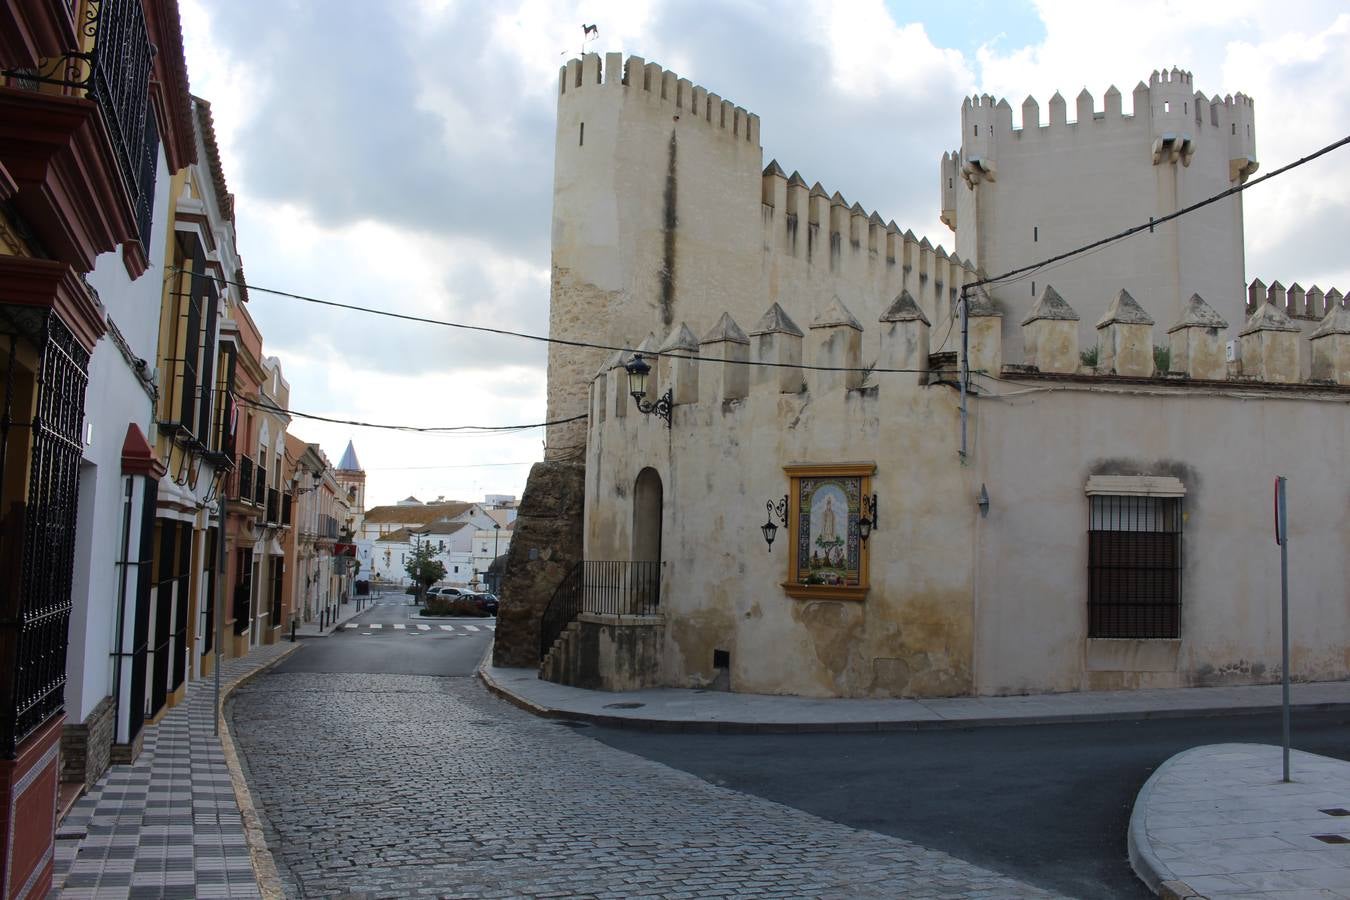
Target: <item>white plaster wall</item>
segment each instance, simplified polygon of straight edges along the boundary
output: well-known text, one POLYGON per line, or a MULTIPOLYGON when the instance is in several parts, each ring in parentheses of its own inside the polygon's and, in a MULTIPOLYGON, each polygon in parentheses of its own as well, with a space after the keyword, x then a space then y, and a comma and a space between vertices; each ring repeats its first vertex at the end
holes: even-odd
MULTIPOLYGON (((151 434, 152 402, 110 336, 101 338, 92 355, 85 399, 85 428, 92 426, 92 440, 85 445, 83 461, 96 467, 91 491, 81 490, 77 534, 90 536, 76 556, 72 614, 67 655, 66 712, 72 724, 79 723, 112 688, 112 659, 118 592, 117 566, 122 530, 122 501, 121 450, 128 423, 136 423, 149 439, 151 434)), ((156 353, 162 285, 160 276, 165 258, 170 176, 162 149, 159 156, 148 270, 134 282, 129 278, 120 250, 101 255, 87 278, 136 356, 153 365, 156 353)), ((133 541, 138 540, 138 522, 133 522, 133 541)))

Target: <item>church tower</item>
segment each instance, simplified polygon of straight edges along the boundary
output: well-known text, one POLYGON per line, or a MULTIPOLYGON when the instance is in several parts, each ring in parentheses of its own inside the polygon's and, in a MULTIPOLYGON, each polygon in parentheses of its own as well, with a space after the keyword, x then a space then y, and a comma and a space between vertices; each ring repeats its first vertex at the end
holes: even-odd
POLYGON ((359 532, 365 509, 365 491, 366 475, 360 464, 355 451, 353 442, 350 440, 335 470, 335 478, 347 493, 355 518, 355 528, 359 532))

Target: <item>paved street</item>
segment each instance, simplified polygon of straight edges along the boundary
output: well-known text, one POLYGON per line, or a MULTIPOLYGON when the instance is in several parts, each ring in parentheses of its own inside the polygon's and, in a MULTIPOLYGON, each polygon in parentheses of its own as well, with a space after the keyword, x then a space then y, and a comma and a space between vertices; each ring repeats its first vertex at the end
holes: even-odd
POLYGON ((387 627, 351 629, 309 644, 281 666, 238 690, 231 703, 232 728, 288 894, 298 896, 720 896, 735 893, 769 896, 1035 897, 1042 891, 898 838, 836 824, 758 797, 712 785, 700 778, 607 746, 563 724, 537 719, 488 695, 470 675, 486 641, 433 632, 413 638, 406 609, 377 605, 356 621, 387 627), (378 661, 393 669, 426 667, 439 675, 371 674, 378 661), (335 675, 344 654, 358 671, 335 675), (402 636, 389 625, 404 623, 402 636))
MULTIPOLYGON (((1226 741, 1279 742, 1279 716, 1242 716, 1223 718, 1165 719, 1082 724, 1017 726, 872 734, 746 735, 668 734, 592 727, 585 732, 610 745, 660 761, 719 784, 810 812, 837 822, 913 840, 1071 896, 1086 898, 1150 897, 1131 870, 1126 855, 1126 835, 1134 797, 1155 767, 1185 748, 1226 741)), ((1294 743, 1297 748, 1344 759, 1350 757, 1350 715, 1345 712, 1300 712, 1295 714, 1294 743)))

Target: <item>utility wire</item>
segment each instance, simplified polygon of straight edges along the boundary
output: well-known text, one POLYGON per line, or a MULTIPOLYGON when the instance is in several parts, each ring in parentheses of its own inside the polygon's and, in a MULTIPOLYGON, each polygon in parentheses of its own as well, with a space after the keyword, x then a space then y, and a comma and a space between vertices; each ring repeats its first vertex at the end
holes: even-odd
POLYGON ((495 434, 510 433, 587 419, 586 414, 567 418, 536 423, 495 426, 464 425, 460 426, 419 426, 368 422, 330 417, 283 408, 272 404, 263 403, 240 397, 235 402, 248 407, 268 411, 278 414, 331 423, 371 428, 421 433, 462 434, 495 434))
POLYGON ((1172 213, 1126 229, 1114 235, 1092 242, 1032 264, 1012 269, 999 275, 972 282, 964 286, 970 288, 995 284, 1042 268, 1116 241, 1121 240, 1193 212, 1301 166, 1350 143, 1350 134, 1310 154, 1271 172, 1220 192, 1196 203, 1172 213))

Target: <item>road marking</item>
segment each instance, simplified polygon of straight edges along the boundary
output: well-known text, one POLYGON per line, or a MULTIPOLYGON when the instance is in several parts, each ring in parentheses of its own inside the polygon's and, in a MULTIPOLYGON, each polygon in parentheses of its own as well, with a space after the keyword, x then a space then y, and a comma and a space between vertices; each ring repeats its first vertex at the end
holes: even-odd
POLYGON ((359 627, 356 623, 348 623, 343 626, 347 629, 355 629, 359 627))
POLYGON ((486 626, 489 630, 494 631, 495 631, 496 626, 495 624, 491 624, 486 626))
POLYGON ((372 632, 361 632, 361 636, 372 636, 372 632))
POLYGON ((406 625, 402 623, 393 623, 393 628, 397 630, 402 630, 406 628, 406 625))
POLYGON ((368 626, 373 629, 380 629, 384 626, 380 623, 372 623, 368 626))
POLYGON ((467 625, 462 626, 468 631, 477 632, 480 630, 477 626, 471 625, 467 625))
POLYGON ((453 632, 453 627, 451 626, 442 624, 438 626, 441 630, 449 632, 453 632))
POLYGON ((417 628, 421 631, 430 631, 430 625, 422 624, 418 623, 417 628))

